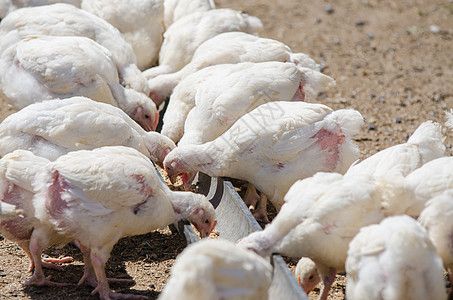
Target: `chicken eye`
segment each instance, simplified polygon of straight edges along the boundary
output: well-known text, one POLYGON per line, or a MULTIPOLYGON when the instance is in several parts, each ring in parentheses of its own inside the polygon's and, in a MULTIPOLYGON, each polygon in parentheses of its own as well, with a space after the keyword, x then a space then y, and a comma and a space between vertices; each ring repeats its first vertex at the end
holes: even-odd
POLYGON ((205 224, 209 224, 209 220, 207 218, 204 222, 205 224))
POLYGON ((311 280, 313 279, 313 275, 310 275, 308 279, 311 280))
POLYGON ((149 119, 150 118, 148 114, 146 114, 143 116, 147 119, 149 119))

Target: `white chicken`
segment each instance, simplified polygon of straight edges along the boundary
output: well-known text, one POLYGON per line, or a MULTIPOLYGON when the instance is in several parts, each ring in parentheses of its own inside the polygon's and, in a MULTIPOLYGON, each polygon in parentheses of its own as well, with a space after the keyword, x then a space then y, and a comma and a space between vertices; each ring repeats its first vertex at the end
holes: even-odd
POLYGON ((243 62, 264 62, 269 61, 292 62, 301 67, 307 67, 319 71, 319 66, 307 55, 303 53, 292 53, 290 48, 286 45, 278 41, 257 36, 243 32, 226 32, 215 36, 201 44, 195 51, 190 62, 180 70, 174 73, 164 74, 156 77, 152 77, 152 68, 143 72, 149 80, 148 82, 152 99, 159 104, 171 95, 172 92, 181 80, 197 71, 209 66, 221 64, 233 64, 243 62))
MULTIPOLYGON (((1 201, 13 205, 22 211, 20 215, 14 218, 9 218, 0 222, 0 233, 6 238, 18 244, 24 251, 30 259, 30 263, 29 272, 34 270, 34 274, 43 274, 42 267, 57 269, 62 269, 55 263, 63 263, 71 261, 72 257, 66 257, 58 259, 54 258, 41 258, 41 252, 32 254, 33 245, 31 243, 35 230, 40 230, 44 227, 50 238, 58 239, 58 235, 51 227, 41 223, 35 216, 35 209, 33 205, 33 198, 35 194, 33 185, 37 177, 39 177, 43 167, 49 162, 47 159, 33 155, 31 152, 19 150, 3 157, 0 161, 0 195, 1 201)), ((25 285, 35 284, 39 285, 46 281, 34 281, 26 280, 25 285)), ((43 275, 39 279, 46 279, 43 275)))
POLYGON ((310 293, 321 280, 319 277, 318 270, 316 269, 316 265, 314 261, 307 257, 303 257, 297 262, 296 269, 294 270, 294 274, 296 277, 297 281, 307 295, 310 293))
MULTIPOLYGON (((183 218, 188 218, 199 231, 202 237, 208 236, 215 226, 215 210, 205 196, 188 192, 173 192, 162 180, 158 172, 153 165, 143 154, 132 148, 120 146, 98 148, 90 151, 86 150, 73 151, 46 165, 34 183, 34 187, 37 192, 33 200, 35 215, 41 225, 34 229, 30 242, 30 249, 35 265, 39 264, 42 249, 54 243, 64 243, 73 240, 77 241, 83 254, 85 265, 85 272, 79 284, 86 283, 95 287, 92 294, 99 293, 100 299, 125 298, 134 296, 118 294, 110 290, 104 267, 113 247, 121 237, 143 234, 166 226, 183 218), (54 230, 59 233, 57 237, 54 230)), ((35 266, 35 272, 28 284, 41 285, 53 284, 35 266)), ((24 152, 24 150, 19 150, 11 154, 24 152)), ((28 165, 22 165, 22 171, 28 165)))
POLYGON ((183 17, 194 12, 206 11, 212 9, 216 8, 215 4, 213 0, 164 0, 164 25, 166 29, 173 23, 183 17))
POLYGON ((155 130, 159 116, 155 104, 147 95, 130 88, 124 88, 119 82, 118 73, 111 52, 89 38, 73 36, 31 36, 14 44, 4 51, 0 59, 0 75, 1 91, 5 100, 11 104, 17 110, 33 103, 56 98, 66 98, 74 96, 84 96, 100 102, 104 102, 119 107, 146 130, 155 130))
POLYGON ((379 224, 363 227, 350 243, 346 263, 347 280, 346 291, 347 300, 384 300, 429 299, 438 300, 447 299, 443 274, 442 262, 425 229, 413 219, 408 216, 396 216, 386 218, 379 224))
POLYGON ((0 19, 2 19, 9 13, 17 9, 25 7, 39 6, 44 5, 48 5, 58 3, 65 3, 73 5, 77 7, 81 6, 81 0, 0 0, 0 19))
POLYGON ((272 277, 272 268, 269 262, 263 258, 250 251, 236 247, 233 243, 225 240, 219 239, 215 240, 205 240, 189 245, 177 258, 172 268, 170 279, 159 296, 158 300, 171 300, 175 299, 196 300, 263 300, 268 299, 268 291, 272 277), (198 282, 203 282, 202 286, 198 282))
POLYGON ((313 176, 296 182, 289 190, 285 197, 285 202, 277 215, 263 231, 255 231, 241 240, 238 245, 254 251, 263 256, 267 256, 274 252, 295 258, 308 257, 314 261, 324 285, 319 299, 326 299, 337 272, 343 271, 349 242, 358 232, 361 227, 380 222, 387 215, 382 207, 379 188, 374 182, 373 177, 368 175, 358 176, 346 176, 336 173, 327 173, 319 172, 313 176))
POLYGON ((445 138, 442 132, 442 126, 438 123, 430 121, 426 121, 419 126, 410 137, 407 142, 387 148, 374 154, 361 162, 352 166, 346 173, 346 175, 357 176, 364 173, 369 174, 377 178, 386 177, 390 172, 399 174, 405 176, 429 161, 444 156, 446 148, 444 144, 445 138))
POLYGON ((274 62, 263 62, 259 63, 246 62, 235 64, 222 64, 205 68, 185 78, 181 84, 187 85, 185 81, 193 82, 188 89, 192 91, 188 97, 188 90, 183 93, 184 97, 180 97, 180 89, 172 95, 164 117, 164 123, 162 129, 162 133, 181 145, 190 144, 200 144, 215 139, 235 123, 241 116, 262 104, 272 101, 301 101, 315 99, 320 91, 326 90, 335 84, 334 80, 330 77, 312 69, 299 67, 292 63, 274 62))
MULTIPOLYGON (((439 255, 442 259, 444 267, 447 271, 450 283, 453 283, 453 246, 451 242, 451 238, 453 234, 453 189, 449 189, 429 200, 419 217, 418 220, 426 229, 439 255)), ((453 296, 453 292, 450 288, 449 299, 453 296)))
POLYGON ((299 284, 305 292, 307 294, 313 290, 320 281, 319 275, 317 271, 316 264, 310 258, 306 257, 302 257, 298 262, 295 269, 295 275, 297 280, 299 284))
POLYGON ((106 21, 86 11, 65 3, 58 3, 52 5, 29 7, 14 11, 7 15, 0 23, 0 54, 8 47, 16 43, 20 40, 30 35, 75 36, 82 36, 90 38, 106 48, 112 53, 112 58, 117 68, 121 84, 149 95, 149 89, 145 77, 136 65, 136 57, 130 44, 124 39, 119 31, 112 25, 106 21))
POLYGON ((205 41, 217 35, 225 32, 240 31, 248 33, 257 34, 262 30, 263 26, 260 20, 256 17, 227 8, 215 9, 199 12, 194 12, 179 19, 167 28, 164 34, 164 39, 159 54, 159 66, 146 70, 146 76, 151 78, 161 74, 173 73, 179 70, 190 62, 196 49, 205 41))
POLYGON ((405 214, 417 218, 425 207, 426 203, 432 198, 440 194, 449 189, 453 189, 453 157, 448 156, 435 159, 428 162, 405 177, 394 174, 381 178, 378 182, 382 187, 385 192, 383 195, 385 202, 385 206, 387 210, 392 211, 396 214, 405 214))
POLYGON ((131 1, 115 0, 82 0, 81 8, 102 18, 117 28, 122 34, 125 40, 130 43, 137 58, 137 65, 140 70, 149 68, 157 64, 159 50, 163 40, 164 24, 163 26, 164 8, 164 0, 135 0, 131 1))
POLYGON ((147 132, 140 127, 121 110, 108 104, 96 102, 84 97, 74 97, 66 99, 56 99, 30 105, 17 112, 10 115, 0 124, 0 157, 17 149, 26 149, 37 155, 45 157, 50 160, 54 160, 70 151, 79 150, 89 150, 99 147, 120 145, 135 148, 153 161, 161 165, 165 156, 176 146, 170 139, 156 132, 147 132))
MULTIPOLYGON (((361 162, 350 167, 344 176, 362 176, 364 175, 371 176, 377 180, 384 178, 389 174, 398 174, 403 176, 407 175, 425 163, 433 159, 438 158, 443 156, 446 148, 444 144, 445 137, 442 133, 442 125, 431 121, 426 121, 419 126, 406 143, 393 146, 374 154, 361 162)), ((299 283, 307 294, 315 287, 320 280, 315 264, 309 258, 302 258, 299 262, 296 269, 296 275, 299 279, 299 283)), ((392 209, 391 206, 385 205, 385 209, 392 209)), ((391 215, 394 212, 388 211, 387 214, 391 215)))
POLYGON ((359 154, 357 146, 352 142, 352 138, 360 129, 363 123, 363 119, 360 113, 352 109, 333 111, 325 105, 300 102, 279 101, 267 103, 259 106, 249 113, 241 117, 234 125, 218 138, 210 142, 200 145, 188 145, 177 147, 168 154, 164 161, 164 167, 170 177, 189 172, 188 176, 183 176, 183 181, 191 182, 195 172, 201 171, 213 177, 224 176, 245 180, 255 185, 257 189, 266 195, 278 210, 283 203, 283 197, 293 183, 299 179, 310 176, 320 171, 345 172, 352 162, 356 160, 359 154))

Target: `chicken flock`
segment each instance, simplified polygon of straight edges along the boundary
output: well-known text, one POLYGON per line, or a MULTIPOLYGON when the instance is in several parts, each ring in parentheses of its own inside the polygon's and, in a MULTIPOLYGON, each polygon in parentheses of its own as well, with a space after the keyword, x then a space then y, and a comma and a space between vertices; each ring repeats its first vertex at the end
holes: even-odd
POLYGON ((319 282, 324 283, 319 299, 326 299, 337 272, 347 272, 347 299, 447 299, 444 269, 453 283, 453 175, 453 158, 445 155, 444 132, 453 129, 453 113, 446 112, 449 119, 445 125, 430 121, 423 122, 405 143, 393 146, 359 162, 360 150, 353 140, 365 121, 356 109, 336 110, 317 102, 317 95, 335 85, 334 79, 322 73, 319 65, 305 53, 293 53, 288 46, 278 41, 259 37, 264 26, 257 17, 226 8, 217 8, 212 0, 136 0, 127 2, 119 0, 29 1, 0 0, 0 97, 16 111, 0 123, 0 234, 20 246, 29 256, 31 277, 24 284, 28 286, 63 286, 45 275, 42 267, 59 269, 70 257, 58 258, 42 257, 42 251, 49 246, 74 243, 83 254, 84 273, 78 284, 88 284, 101 299, 143 299, 140 295, 118 293, 110 289, 109 282, 122 279, 106 278, 105 265, 115 244, 123 237, 147 233, 187 218, 203 238, 209 236, 216 226, 215 210, 206 197, 188 190, 199 171, 213 177, 230 177, 248 182, 244 201, 258 220, 268 223, 263 231, 256 231, 234 243, 219 239, 205 239, 189 246, 177 257, 170 279, 158 299, 267 299, 272 277, 269 255, 276 253, 299 259, 295 276, 307 294, 319 282), (155 165, 161 166, 172 182, 180 178, 186 191, 171 191, 155 165), (276 207, 277 215, 269 222, 267 211, 267 199, 276 207))

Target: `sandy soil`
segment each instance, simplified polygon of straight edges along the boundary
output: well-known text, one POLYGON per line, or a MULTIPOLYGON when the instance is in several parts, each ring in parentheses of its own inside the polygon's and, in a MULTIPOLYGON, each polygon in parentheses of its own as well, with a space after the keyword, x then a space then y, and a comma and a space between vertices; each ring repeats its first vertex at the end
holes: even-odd
MULTIPOLYGON (((361 149, 363 158, 392 145, 404 142, 420 123, 426 120, 445 122, 444 112, 453 106, 453 1, 436 1, 410 0, 406 1, 374 0, 335 0, 327 1, 305 0, 266 1, 258 0, 216 0, 218 7, 230 7, 260 17, 264 24, 265 29, 262 36, 276 39, 286 43, 296 52, 304 52, 310 55, 323 66, 323 71, 338 81, 336 87, 320 95, 319 101, 335 109, 344 108, 355 108, 363 114, 367 123, 357 138, 357 142, 361 149)), ((142 236, 123 239, 115 248, 107 266, 107 276, 133 279, 136 284, 116 284, 111 287, 120 291, 129 291, 155 300, 169 276, 169 270, 176 256, 186 245, 184 239, 166 229, 142 236)), ((70 255, 74 257, 74 262, 66 265, 64 271, 44 270, 58 282, 70 282, 69 287, 25 288, 21 284, 29 277, 27 256, 16 245, 5 240, 0 240, 0 298, 33 299, 97 299, 90 295, 91 287, 76 287, 83 271, 82 259, 77 249, 72 244, 60 249, 51 248, 45 252, 49 256, 70 255)), ((332 288, 330 298, 343 299, 344 276, 332 288)), ((0 119, 13 112, 3 102, 0 108, 0 119)), ((449 136, 447 140, 448 155, 452 153, 452 140, 449 136)), ((288 264, 294 267, 294 260, 288 264)))

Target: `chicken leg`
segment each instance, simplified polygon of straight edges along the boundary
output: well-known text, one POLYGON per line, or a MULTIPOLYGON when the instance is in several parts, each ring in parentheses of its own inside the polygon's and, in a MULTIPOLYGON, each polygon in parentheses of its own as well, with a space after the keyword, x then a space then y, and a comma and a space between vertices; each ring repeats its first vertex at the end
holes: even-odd
POLYGON ((105 273, 105 262, 101 257, 109 257, 105 255, 101 256, 94 251, 90 251, 90 256, 91 264, 93 268, 96 275, 97 283, 96 288, 92 291, 91 295, 98 293, 101 300, 122 299, 135 299, 139 300, 143 299, 147 299, 147 297, 139 295, 127 294, 123 294, 115 292, 110 289, 108 279, 105 273))
POLYGON ((42 248, 39 237, 39 234, 36 234, 36 230, 31 234, 30 245, 30 254, 32 263, 31 263, 34 267, 34 271, 32 277, 23 284, 27 286, 33 285, 36 286, 65 286, 69 284, 65 283, 58 283, 50 281, 51 276, 45 277, 42 267, 42 263, 41 259, 42 248))
POLYGON ((321 274, 321 278, 323 283, 323 287, 321 292, 320 295, 319 300, 327 300, 328 295, 331 287, 335 279, 336 275, 336 269, 334 268, 328 268, 328 272, 326 274, 322 273, 321 274))
POLYGON ((247 189, 244 197, 244 201, 247 206, 252 213, 256 220, 260 222, 266 223, 266 224, 270 222, 267 216, 267 197, 263 194, 260 195, 252 183, 247 183, 247 189))
MULTIPOLYGON (((79 243, 78 245, 83 255, 84 265, 84 273, 82 277, 79 281, 78 284, 79 286, 85 283, 91 286, 92 287, 96 288, 98 284, 96 279, 96 275, 93 266, 91 262, 90 253, 90 249, 84 246, 79 243)), ((134 281, 130 279, 112 278, 106 278, 109 283, 116 282, 120 282, 131 283, 134 281)))

